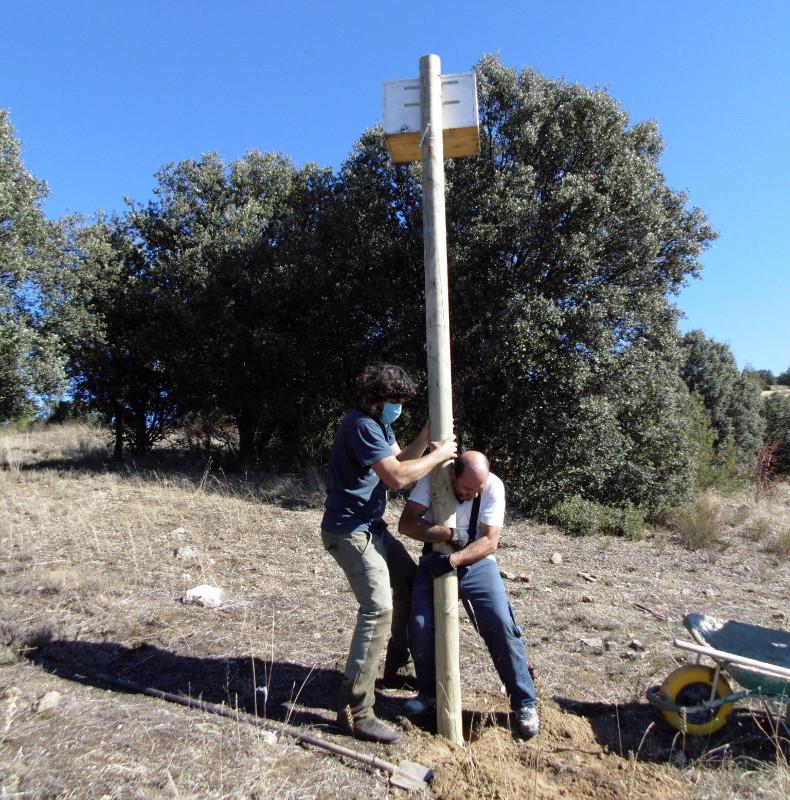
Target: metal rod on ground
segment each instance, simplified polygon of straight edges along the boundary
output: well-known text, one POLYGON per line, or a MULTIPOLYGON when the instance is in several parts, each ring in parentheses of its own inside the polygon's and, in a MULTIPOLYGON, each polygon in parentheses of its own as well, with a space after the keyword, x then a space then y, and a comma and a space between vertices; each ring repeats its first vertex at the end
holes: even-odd
POLYGON ((392 784, 410 790, 422 789, 433 778, 432 770, 414 762, 404 760, 397 765, 375 757, 364 754, 264 719, 221 705, 163 691, 106 675, 97 675, 98 680, 153 697, 222 716, 259 727, 292 738, 298 742, 312 745, 342 756, 347 757, 388 773, 392 784))
MULTIPOLYGON (((425 55, 420 60, 421 153, 423 188, 423 211, 429 406, 432 440, 437 441, 450 436, 453 430, 446 233, 442 103, 440 58, 435 55, 425 55)), ((459 674, 458 593, 457 578, 454 572, 434 580, 437 701, 437 731, 455 744, 462 741, 460 680, 459 674)), ((450 475, 451 461, 435 468, 431 477, 433 522, 451 527, 455 525, 455 504, 450 475)), ((433 544, 434 549, 443 552, 453 552, 447 544, 433 544)))

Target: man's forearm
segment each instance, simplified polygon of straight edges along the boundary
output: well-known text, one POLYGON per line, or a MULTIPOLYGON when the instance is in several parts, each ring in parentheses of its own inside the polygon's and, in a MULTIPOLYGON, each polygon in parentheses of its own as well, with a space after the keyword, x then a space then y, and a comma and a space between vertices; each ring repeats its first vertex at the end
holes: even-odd
POLYGON ((407 451, 402 451, 397 458, 398 462, 398 468, 393 471, 393 476, 398 484, 398 488, 402 488, 412 483, 414 483, 431 470, 445 461, 445 457, 440 452, 435 450, 416 458, 406 459, 400 458, 407 451))
POLYGON ((482 537, 471 542, 464 548, 451 554, 450 558, 450 562, 453 568, 468 566, 482 559, 496 551, 496 545, 485 537, 482 537))
POLYGON ((419 436, 413 442, 402 450, 400 452, 397 457, 399 461, 405 461, 419 459, 425 452, 429 445, 429 442, 427 436, 423 442, 419 436))
POLYGON ((399 532, 404 535, 417 540, 430 543, 439 543, 446 542, 450 539, 451 533, 450 528, 437 524, 432 523, 421 517, 406 520, 402 520, 399 526, 399 532))

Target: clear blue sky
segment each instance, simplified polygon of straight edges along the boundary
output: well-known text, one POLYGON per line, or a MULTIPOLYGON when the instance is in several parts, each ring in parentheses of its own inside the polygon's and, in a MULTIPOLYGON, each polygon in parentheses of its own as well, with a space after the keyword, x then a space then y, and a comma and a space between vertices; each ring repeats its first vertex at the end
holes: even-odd
POLYGON ((22 144, 25 167, 50 185, 46 214, 124 210, 124 197, 147 201, 155 185, 154 173, 166 163, 215 151, 230 161, 252 148, 287 153, 299 164, 309 161, 338 168, 361 133, 381 117, 381 82, 418 76, 421 55, 438 54, 444 72, 469 71, 484 53, 495 52, 510 67, 534 66, 545 75, 606 87, 635 121, 655 117, 667 147, 661 163, 669 187, 688 191, 691 203, 702 207, 722 236, 703 257, 704 277, 683 292, 678 301, 687 316, 682 329, 701 328, 707 336, 729 344, 741 369, 748 363, 778 373, 790 367, 789 201, 787 185, 790 172, 790 2, 715 0, 502 0, 486 3, 464 0, 292 2, 180 0, 5 0, 0 21, 0 107, 7 107, 22 144))

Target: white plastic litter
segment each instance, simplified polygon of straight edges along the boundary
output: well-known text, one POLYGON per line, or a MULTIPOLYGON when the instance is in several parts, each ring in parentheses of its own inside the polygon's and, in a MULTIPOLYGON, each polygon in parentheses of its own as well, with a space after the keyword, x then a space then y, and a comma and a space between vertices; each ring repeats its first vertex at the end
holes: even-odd
POLYGON ((207 607, 219 607, 222 601, 223 593, 220 588, 202 584, 186 591, 181 600, 184 604, 195 603, 207 607))

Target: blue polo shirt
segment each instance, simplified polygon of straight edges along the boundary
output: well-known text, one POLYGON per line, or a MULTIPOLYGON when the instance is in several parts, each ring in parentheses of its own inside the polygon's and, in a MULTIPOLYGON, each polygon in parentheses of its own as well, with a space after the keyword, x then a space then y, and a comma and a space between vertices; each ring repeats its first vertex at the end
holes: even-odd
POLYGON ((382 518, 386 505, 386 485, 371 468, 372 464, 394 454, 391 446, 396 440, 390 425, 381 423, 354 407, 343 418, 336 432, 331 450, 325 507, 321 528, 327 532, 346 533, 369 528, 372 522, 382 518))

